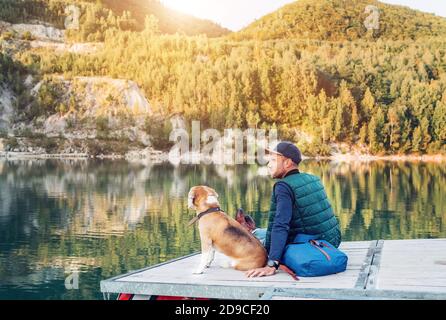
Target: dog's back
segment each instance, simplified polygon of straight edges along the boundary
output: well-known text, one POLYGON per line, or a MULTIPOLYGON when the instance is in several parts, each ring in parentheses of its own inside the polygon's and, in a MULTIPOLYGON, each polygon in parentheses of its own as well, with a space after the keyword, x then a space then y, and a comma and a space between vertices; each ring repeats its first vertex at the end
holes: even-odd
POLYGON ((258 239, 248 231, 235 220, 222 212, 216 212, 208 216, 208 221, 204 221, 206 217, 202 217, 204 224, 208 230, 202 230, 210 235, 214 247, 219 251, 234 260, 234 267, 238 270, 246 270, 263 267, 266 265, 267 259, 267 252, 258 239))

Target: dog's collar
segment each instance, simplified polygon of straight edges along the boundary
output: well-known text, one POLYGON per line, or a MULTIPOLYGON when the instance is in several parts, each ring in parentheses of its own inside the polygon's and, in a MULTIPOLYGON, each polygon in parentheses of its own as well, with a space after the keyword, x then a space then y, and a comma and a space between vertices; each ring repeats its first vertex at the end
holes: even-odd
POLYGON ((211 208, 205 211, 200 213, 192 219, 189 221, 188 226, 190 226, 192 225, 204 216, 205 215, 214 212, 222 211, 220 207, 213 207, 215 208, 211 208))

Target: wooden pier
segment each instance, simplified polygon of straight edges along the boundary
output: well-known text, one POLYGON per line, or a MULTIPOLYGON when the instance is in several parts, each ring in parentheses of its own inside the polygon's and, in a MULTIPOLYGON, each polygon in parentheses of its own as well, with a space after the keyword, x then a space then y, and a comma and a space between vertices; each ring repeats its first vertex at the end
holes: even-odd
POLYGON ((118 276, 101 282, 101 290, 107 299, 114 293, 124 293, 147 296, 176 296, 202 298, 251 300, 308 299, 439 299, 446 300, 446 239, 430 239, 428 240, 384 240, 341 243, 340 249, 346 253, 349 259, 346 271, 339 274, 322 277, 307 278, 301 277, 299 281, 295 281, 287 274, 281 271, 272 277, 254 278, 246 278, 243 272, 219 267, 223 257, 217 254, 213 265, 201 275, 191 274, 200 261, 200 254, 194 254, 141 270, 118 276))

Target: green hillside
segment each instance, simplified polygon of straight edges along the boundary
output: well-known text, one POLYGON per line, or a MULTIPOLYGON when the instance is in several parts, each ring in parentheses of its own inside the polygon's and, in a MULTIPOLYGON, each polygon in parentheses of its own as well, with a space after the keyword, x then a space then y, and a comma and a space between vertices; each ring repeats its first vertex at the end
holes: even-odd
POLYGON ((406 7, 386 4, 373 0, 299 0, 284 7, 258 20, 239 32, 231 36, 238 40, 247 39, 258 39, 262 40, 273 39, 310 39, 336 41, 351 40, 370 38, 392 39, 393 40, 416 39, 435 36, 446 36, 446 19, 441 17, 415 10, 406 7), (366 12, 366 7, 371 5, 379 9, 379 29, 366 28, 365 24, 372 26, 373 11, 366 12))
MULTIPOLYGON (((391 33, 400 36, 403 40, 394 40, 386 26, 386 18, 381 24, 381 37, 375 41, 359 38, 354 41, 334 41, 301 39, 247 40, 235 41, 229 37, 212 38, 196 36, 161 34, 162 19, 149 18, 142 31, 135 31, 136 19, 114 7, 114 13, 100 3, 89 3, 82 19, 80 31, 71 35, 73 40, 104 41, 102 48, 93 54, 60 53, 49 47, 15 51, 13 59, 2 59, 3 82, 13 89, 17 96, 16 107, 19 121, 39 125, 41 118, 56 113, 63 117, 81 115, 83 104, 76 101, 60 104, 57 87, 50 82, 36 99, 20 86, 28 72, 38 79, 50 79, 54 76, 69 79, 81 76, 132 80, 138 85, 149 102, 156 117, 147 116, 144 130, 154 138, 154 145, 168 147, 169 117, 174 114, 181 114, 189 125, 194 120, 200 120, 202 128, 212 128, 222 131, 227 128, 278 128, 280 137, 297 142, 305 154, 329 155, 333 145, 347 145, 372 154, 446 153, 446 37, 439 37, 442 24, 429 24, 428 20, 406 19, 406 25, 391 33)), ((429 17, 436 21, 445 20, 400 7, 388 6, 402 12, 429 17)), ((99 121, 96 126, 106 140, 110 137, 103 122, 99 121)), ((46 7, 48 17, 56 17, 58 6, 46 7)), ((342 7, 337 7, 336 11, 326 13, 325 17, 344 15, 342 7)), ((333 30, 331 35, 336 34, 336 28, 320 22, 319 29, 333 30)), ((266 28, 267 32, 278 32, 277 28, 266 28)), ((34 12, 39 13, 43 9, 35 5, 34 12)), ((303 1, 290 6, 300 5, 313 2, 303 1)), ((255 39, 266 36, 259 31, 255 39)), ((332 2, 319 0, 319 4, 332 2)), ((15 40, 22 46, 23 40, 15 40)), ((330 18, 327 23, 337 21, 330 18)))

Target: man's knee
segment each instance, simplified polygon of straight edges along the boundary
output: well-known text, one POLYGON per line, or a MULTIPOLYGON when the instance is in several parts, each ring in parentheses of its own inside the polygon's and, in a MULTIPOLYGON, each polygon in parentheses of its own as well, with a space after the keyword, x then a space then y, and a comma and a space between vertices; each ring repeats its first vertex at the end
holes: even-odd
POLYGON ((267 229, 265 228, 256 228, 252 233, 256 238, 260 240, 260 241, 264 246, 266 237, 267 229))

